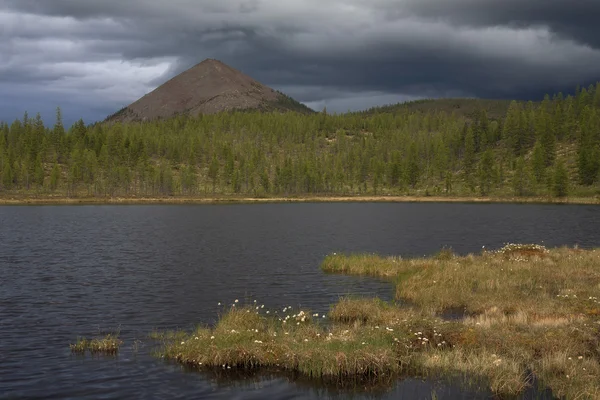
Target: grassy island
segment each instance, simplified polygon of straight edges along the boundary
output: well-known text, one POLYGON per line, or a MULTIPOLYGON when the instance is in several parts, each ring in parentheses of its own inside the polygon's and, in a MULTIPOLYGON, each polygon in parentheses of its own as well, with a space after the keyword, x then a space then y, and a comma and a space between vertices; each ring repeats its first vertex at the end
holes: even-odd
POLYGON ((552 389, 554 395, 575 399, 600 399, 600 251, 574 248, 547 249, 543 246, 510 244, 497 251, 484 250, 478 255, 458 256, 446 248, 434 257, 415 259, 369 255, 328 255, 321 266, 325 272, 385 277, 396 282, 397 304, 390 304, 377 299, 345 298, 333 305, 326 316, 284 307, 279 310, 266 310, 257 305, 232 304, 214 327, 201 327, 192 332, 174 332, 155 336, 165 340, 159 356, 199 368, 242 369, 270 368, 300 373, 313 378, 337 382, 376 381, 405 376, 465 377, 469 380, 485 380, 492 391, 502 396, 517 395, 534 382, 552 389))
POLYGON ((92 354, 96 354, 113 355, 117 353, 123 341, 119 339, 119 333, 114 334, 108 334, 102 337, 91 339, 91 340, 84 337, 76 339, 78 340, 69 346, 72 352, 76 354, 85 354, 87 350, 92 354))

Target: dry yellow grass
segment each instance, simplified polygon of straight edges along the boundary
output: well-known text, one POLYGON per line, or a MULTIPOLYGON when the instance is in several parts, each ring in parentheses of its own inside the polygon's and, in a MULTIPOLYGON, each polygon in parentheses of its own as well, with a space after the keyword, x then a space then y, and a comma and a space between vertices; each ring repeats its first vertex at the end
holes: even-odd
POLYGON ((329 316, 332 321, 356 325, 370 325, 393 326, 403 321, 414 318, 415 313, 408 309, 396 307, 378 299, 342 298, 339 302, 332 306, 329 316))
POLYGON ((465 309, 465 317, 456 321, 454 327, 444 334, 451 345, 451 351, 437 352, 421 352, 415 365, 422 365, 425 371, 438 371, 449 374, 462 373, 480 375, 489 380, 491 389, 500 393, 519 393, 528 382, 527 371, 531 371, 556 394, 570 398, 600 398, 600 383, 598 371, 600 359, 600 251, 565 247, 550 250, 541 246, 510 244, 497 251, 483 251, 478 255, 457 256, 445 251, 434 257, 415 259, 369 255, 329 255, 321 265, 326 272, 368 275, 396 279, 396 297, 409 300, 414 307, 412 315, 441 315, 448 309, 465 309))
POLYGON ((552 353, 545 354, 539 362, 536 369, 540 378, 551 387, 554 388, 554 394, 558 396, 565 397, 569 399, 596 399, 600 398, 600 390, 598 382, 600 375, 600 365, 597 358, 592 358, 588 356, 577 355, 564 351, 560 350, 552 353))
POLYGON ((515 395, 523 391, 527 386, 527 372, 524 366, 519 361, 494 354, 484 349, 465 350, 461 349, 454 349, 456 350, 445 352, 424 352, 419 355, 419 362, 424 370, 430 373, 446 374, 450 371, 466 376, 475 376, 485 378, 489 381, 490 388, 494 393, 503 394, 515 395))
POLYGON ((323 260, 322 268, 328 272, 398 278, 396 293, 398 298, 407 299, 426 310, 439 313, 448 308, 465 307, 467 312, 479 314, 494 309, 509 316, 523 311, 533 319, 546 318, 573 318, 578 315, 600 315, 600 294, 597 289, 600 282, 600 251, 564 248, 542 251, 533 247, 514 248, 510 245, 500 251, 493 252, 485 251, 480 255, 470 255, 463 257, 449 256, 446 252, 437 257, 414 259, 404 259, 400 257, 379 257, 375 255, 330 255, 323 260))
POLYGON ((287 308, 268 314, 261 307, 231 307, 213 328, 199 328, 192 333, 180 332, 153 335, 165 343, 161 356, 198 368, 251 370, 258 368, 273 368, 340 383, 361 381, 378 382, 402 375, 464 377, 466 381, 487 381, 491 390, 500 395, 515 395, 521 392, 536 378, 544 386, 550 387, 555 395, 578 399, 600 399, 600 277, 600 251, 568 248, 548 249, 535 245, 508 245, 498 251, 483 251, 480 255, 456 256, 446 249, 431 258, 409 259, 371 255, 329 255, 323 262, 323 269, 330 272, 368 275, 388 278, 397 283, 397 297, 410 300, 410 306, 394 305, 377 299, 343 298, 332 306, 326 319, 307 310, 293 311, 287 308), (444 321, 442 312, 453 307, 466 310, 464 318, 444 321))

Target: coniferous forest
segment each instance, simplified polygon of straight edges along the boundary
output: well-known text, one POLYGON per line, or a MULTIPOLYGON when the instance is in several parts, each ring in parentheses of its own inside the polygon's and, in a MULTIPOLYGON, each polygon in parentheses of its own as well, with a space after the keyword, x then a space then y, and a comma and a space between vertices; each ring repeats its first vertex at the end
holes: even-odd
POLYGON ((558 94, 538 102, 474 100, 426 100, 343 114, 314 113, 310 114, 292 113, 233 112, 148 122, 84 124, 82 120, 67 128, 63 126, 60 108, 54 126, 47 126, 38 115, 0 124, 0 193, 4 196, 135 197, 189 196, 200 197, 260 197, 352 195, 481 196, 505 197, 514 196, 590 197, 600 195, 600 83, 566 96, 558 94))

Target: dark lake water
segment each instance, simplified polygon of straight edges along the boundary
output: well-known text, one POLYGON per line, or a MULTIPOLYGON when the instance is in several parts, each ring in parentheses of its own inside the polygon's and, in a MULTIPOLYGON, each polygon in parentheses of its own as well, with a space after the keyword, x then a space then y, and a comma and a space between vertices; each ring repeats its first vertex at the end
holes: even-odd
POLYGON ((553 246, 561 245, 600 246, 600 206, 548 205, 341 203, 337 204, 188 205, 182 206, 62 206, 0 207, 0 398, 217 398, 221 399, 364 398, 430 398, 433 384, 439 399, 486 397, 490 394, 470 392, 447 383, 404 379, 387 389, 367 394, 316 385, 299 377, 267 375, 228 377, 213 373, 189 372, 153 357, 146 335, 154 329, 189 328, 197 324, 213 324, 218 316, 218 302, 255 299, 267 307, 304 306, 318 312, 327 312, 329 305, 347 293, 392 299, 392 285, 378 280, 322 274, 318 264, 330 252, 371 252, 408 256, 429 255, 448 245, 458 253, 479 252, 482 247, 499 247, 508 242, 533 242, 553 246), (117 357, 72 357, 67 345, 79 336, 89 336, 119 328, 125 343, 117 357))

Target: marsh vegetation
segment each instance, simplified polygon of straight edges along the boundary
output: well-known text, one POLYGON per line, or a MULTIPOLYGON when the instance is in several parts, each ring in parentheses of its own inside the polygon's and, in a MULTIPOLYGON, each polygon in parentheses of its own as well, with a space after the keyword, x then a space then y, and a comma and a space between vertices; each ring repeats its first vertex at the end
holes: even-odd
POLYGON ((119 339, 119 333, 111 334, 110 333, 100 337, 89 339, 84 338, 86 337, 77 338, 76 342, 69 345, 72 352, 78 354, 84 354, 89 351, 92 354, 100 354, 113 355, 117 353, 123 341, 119 339))
POLYGON ((535 382, 552 389, 554 395, 577 399, 600 398, 600 275, 600 251, 569 248, 548 249, 542 246, 509 244, 499 250, 459 256, 446 249, 432 257, 406 259, 365 254, 355 255, 330 254, 323 262, 322 269, 327 272, 385 277, 395 282, 397 303, 365 298, 341 298, 325 316, 285 306, 278 310, 266 310, 258 304, 242 305, 237 301, 223 309, 221 317, 214 327, 199 327, 193 331, 153 334, 164 343, 158 355, 196 368, 246 370, 270 368, 297 372, 316 379, 335 382, 366 381, 375 382, 401 376, 462 376, 469 380, 485 380, 492 391, 500 395, 517 395, 535 382), (445 319, 446 310, 463 310, 462 314, 445 319))

